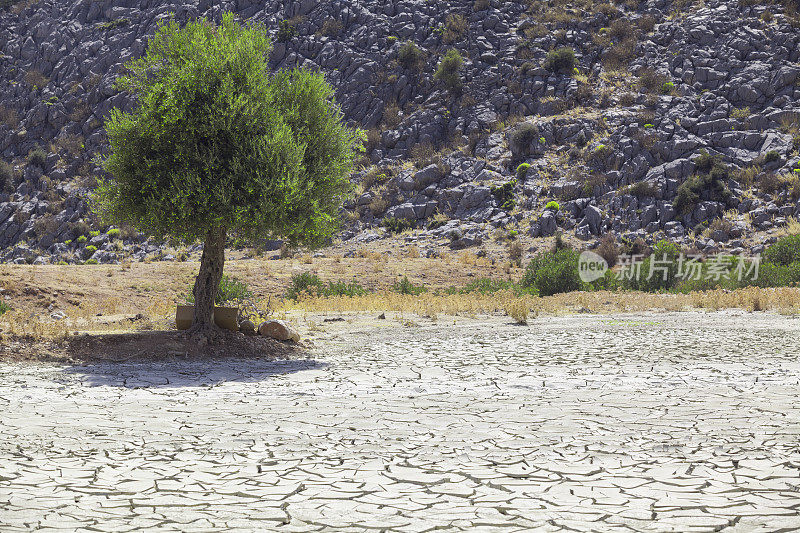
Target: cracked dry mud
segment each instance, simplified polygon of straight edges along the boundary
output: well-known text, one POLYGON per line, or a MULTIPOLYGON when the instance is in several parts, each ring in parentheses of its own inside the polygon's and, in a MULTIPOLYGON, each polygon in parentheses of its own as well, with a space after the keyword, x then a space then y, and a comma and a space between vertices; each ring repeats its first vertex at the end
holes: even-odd
POLYGON ((176 361, 71 367, 11 364, 0 365, 0 531, 35 529, 111 531, 152 530, 210 531, 253 530, 309 531, 330 529, 406 531, 451 530, 742 531, 792 530, 800 525, 800 319, 768 314, 688 313, 606 317, 539 318, 526 328, 491 319, 439 326, 369 328, 329 331, 305 361, 176 361))

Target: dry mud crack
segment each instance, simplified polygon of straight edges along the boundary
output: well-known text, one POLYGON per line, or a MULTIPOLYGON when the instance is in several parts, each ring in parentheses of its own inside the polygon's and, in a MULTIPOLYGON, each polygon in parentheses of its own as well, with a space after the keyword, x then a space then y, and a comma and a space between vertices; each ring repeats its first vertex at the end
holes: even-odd
POLYGON ((0 364, 0 531, 57 530, 128 531, 139 530, 226 531, 276 530, 425 531, 433 529, 503 531, 773 531, 800 528, 800 319, 769 314, 685 313, 603 317, 540 318, 527 327, 510 326, 495 319, 452 326, 368 329, 331 334, 319 341, 309 360, 269 361, 225 360, 102 364, 75 366, 0 364))

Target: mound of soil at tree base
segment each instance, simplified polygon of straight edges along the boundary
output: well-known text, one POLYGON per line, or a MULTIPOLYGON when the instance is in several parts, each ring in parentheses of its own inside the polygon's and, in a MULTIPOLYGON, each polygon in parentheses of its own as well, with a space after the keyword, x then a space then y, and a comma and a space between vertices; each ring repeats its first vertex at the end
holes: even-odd
POLYGON ((171 331, 142 331, 129 333, 109 334, 80 334, 67 337, 59 341, 43 341, 30 338, 19 338, 5 339, 0 345, 0 360, 15 361, 83 362, 102 361, 124 361, 133 360, 142 361, 178 358, 233 358, 284 359, 302 354, 302 346, 284 343, 268 338, 257 336, 250 337, 230 331, 219 331, 214 342, 210 344, 202 344, 187 336, 185 332, 171 331))

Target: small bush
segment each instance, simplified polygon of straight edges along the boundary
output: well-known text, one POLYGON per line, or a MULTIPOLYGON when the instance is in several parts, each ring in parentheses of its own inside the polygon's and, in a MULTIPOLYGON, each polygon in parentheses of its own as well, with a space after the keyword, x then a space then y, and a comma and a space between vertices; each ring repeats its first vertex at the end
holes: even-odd
POLYGON ((638 19, 637 24, 638 28, 644 33, 648 33, 652 32, 656 23, 655 18, 651 15, 645 15, 638 19))
POLYGON ((298 33, 296 28, 287 20, 282 20, 279 22, 279 26, 276 38, 278 42, 287 42, 294 38, 298 33))
POLYGON ((579 254, 568 247, 541 253, 530 261, 520 284, 525 288, 535 289, 541 297, 578 290, 583 286, 579 277, 578 262, 579 254))
POLYGON ((106 234, 110 237, 108 238, 114 239, 119 238, 121 234, 121 230, 117 228, 111 228, 106 234))
POLYGON ((574 51, 571 49, 566 47, 553 50, 548 53, 544 63, 544 68, 552 72, 567 74, 571 74, 577 66, 577 60, 574 51))
POLYGON ((641 71, 639 75, 639 81, 638 79, 639 86, 647 92, 653 94, 661 90, 664 85, 668 81, 665 75, 657 73, 654 69, 646 68, 641 71))
POLYGON ((763 162, 764 164, 768 164, 780 160, 780 155, 777 151, 773 150, 766 152, 763 157, 763 162))
POLYGON ((645 181, 641 181, 634 184, 629 187, 627 192, 639 198, 654 197, 658 195, 659 191, 657 187, 653 184, 645 181))
POLYGON ((20 121, 19 114, 16 109, 5 107, 7 106, 0 106, 0 124, 5 125, 13 129, 18 126, 20 121))
POLYGON ((335 37, 339 35, 343 29, 343 23, 337 19, 331 18, 327 18, 324 22, 321 28, 320 33, 323 35, 331 37, 335 37))
POLYGON ((605 260, 609 267, 615 266, 619 257, 619 247, 613 234, 607 233, 600 241, 600 243, 595 251, 599 255, 605 260))
MULTIPOLYGON (((522 260, 524 251, 522 243, 515 239, 509 246, 508 251, 509 258, 513 264, 522 267, 522 260)), ((509 238, 516 239, 517 235, 513 235, 509 234, 509 238)))
POLYGON ((467 294, 475 292, 482 294, 489 294, 505 290, 518 290, 512 282, 503 280, 496 280, 488 278, 478 278, 467 285, 458 292, 461 294, 467 294))
POLYGON ((662 83, 661 89, 661 93, 665 95, 673 94, 675 91, 675 86, 674 82, 670 81, 669 81, 662 83))
POLYGON ((507 211, 512 211, 515 205, 514 194, 514 188, 518 181, 514 179, 504 184, 497 186, 492 186, 490 189, 492 194, 495 198, 500 206, 500 209, 507 211))
POLYGON ((290 288, 287 291, 286 298, 297 301, 303 293, 313 296, 318 297, 347 296, 351 297, 366 294, 366 290, 359 284, 355 282, 346 283, 342 281, 334 282, 330 282, 326 285, 317 275, 310 272, 305 272, 292 277, 290 288))
POLYGON ((78 244, 84 244, 88 240, 86 236, 85 235, 81 235, 74 241, 78 244))
POLYGON ((692 211, 697 203, 702 199, 728 203, 732 195, 724 182, 730 177, 730 171, 717 157, 711 156, 707 151, 702 150, 699 156, 694 159, 696 169, 699 173, 692 176, 678 187, 677 195, 673 203, 674 208, 681 214, 686 214, 692 211))
POLYGON ((129 25, 130 21, 129 18, 122 17, 103 23, 102 23, 97 27, 101 30, 111 30, 122 27, 125 27, 129 25))
POLYGON ((681 252, 675 244, 665 240, 660 240, 654 247, 652 254, 643 261, 640 267, 641 275, 624 281, 626 287, 635 290, 639 290, 647 292, 655 292, 673 288, 676 284, 679 264, 678 257, 681 252))
POLYGON ((391 217, 387 217, 382 221, 381 225, 392 233, 397 234, 401 233, 406 230, 415 229, 416 227, 416 222, 408 219, 391 217))
POLYGON ((33 69, 26 72, 22 80, 28 85, 35 89, 40 89, 44 87, 49 83, 50 79, 47 77, 40 71, 36 69, 33 69))
POLYGON ((622 237, 622 254, 627 255, 645 256, 650 254, 651 250, 643 238, 639 237, 632 241, 629 240, 622 237))
POLYGON ((462 81, 460 76, 460 72, 463 66, 463 59, 460 53, 455 49, 450 49, 441 60, 434 76, 435 80, 443 85, 451 92, 455 93, 460 91, 462 86, 462 81))
POLYGON ((800 235, 792 235, 780 239, 765 250, 763 254, 763 259, 767 262, 773 263, 778 265, 787 266, 796 262, 800 262, 800 235))
POLYGON ((428 291, 425 287, 421 285, 418 286, 411 283, 405 275, 403 279, 393 285, 393 290, 401 294, 418 296, 422 293, 428 291))
POLYGON ((442 35, 442 39, 445 44, 452 44, 462 39, 466 34, 468 30, 468 24, 466 20, 462 15, 451 13, 446 19, 444 31, 442 35))
POLYGON ((411 70, 421 70, 425 62, 425 53, 415 43, 408 41, 403 44, 400 49, 398 55, 398 62, 405 68, 411 70))
POLYGON ((556 212, 560 211, 560 204, 556 201, 551 201, 546 204, 545 208, 546 210, 550 210, 556 212))
POLYGON ((523 123, 514 128, 509 135, 508 140, 511 151, 517 154, 527 155, 530 151, 530 147, 539 135, 539 131, 536 125, 532 123, 523 123))
MULTIPOLYGON (((214 300, 216 305, 220 305, 229 302, 245 300, 254 297, 248 286, 243 282, 232 276, 229 276, 224 274, 220 282, 219 288, 214 300)), ((188 303, 193 304, 195 300, 192 288, 190 288, 186 297, 188 303)))
POLYGON ((620 18, 613 21, 610 25, 608 31, 608 36, 615 42, 622 41, 631 38, 635 31, 632 23, 627 18, 620 18))
POLYGON ((0 316, 7 312, 11 310, 11 306, 2 300, 0 300, 0 316))
POLYGON ((524 180, 531 166, 527 163, 522 163, 517 167, 516 171, 516 175, 518 180, 524 180))
POLYGON ((11 165, 3 161, 0 161, 0 192, 7 188, 11 188, 14 184, 15 176, 13 168, 11 165))
POLYGON ((85 249, 88 254, 92 254, 96 252, 97 251, 97 247, 93 245, 90 245, 85 247, 85 249))
POLYGON ((28 160, 30 164, 40 167, 42 169, 44 169, 46 164, 47 154, 44 150, 40 148, 36 148, 31 151, 28 156, 28 160))

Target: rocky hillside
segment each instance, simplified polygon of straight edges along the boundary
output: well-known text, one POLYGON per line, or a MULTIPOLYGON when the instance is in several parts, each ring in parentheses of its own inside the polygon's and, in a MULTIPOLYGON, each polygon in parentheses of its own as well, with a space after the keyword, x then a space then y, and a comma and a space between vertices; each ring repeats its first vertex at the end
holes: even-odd
POLYGON ((179 2, 152 0, 0 0, 0 193, 0 262, 116 261, 127 255, 140 259, 160 253, 161 248, 130 231, 96 226, 85 201, 98 170, 92 159, 104 149, 103 119, 113 107, 128 108, 131 99, 113 89, 113 81, 125 61, 141 54, 160 20, 173 16, 182 21, 199 16, 217 20, 225 10, 263 22, 272 30, 276 45, 271 60, 276 69, 298 66, 321 69, 333 85, 347 119, 368 131, 367 154, 356 176, 357 196, 346 206, 344 240, 368 241, 407 227, 419 227, 417 237, 456 248, 477 245, 500 232, 532 239, 560 231, 591 243, 607 233, 626 242, 666 237, 702 251, 758 251, 772 229, 791 223, 800 210, 800 34, 792 5, 757 3, 753 0, 691 0, 606 3, 589 0, 360 1, 186 0, 179 2))

